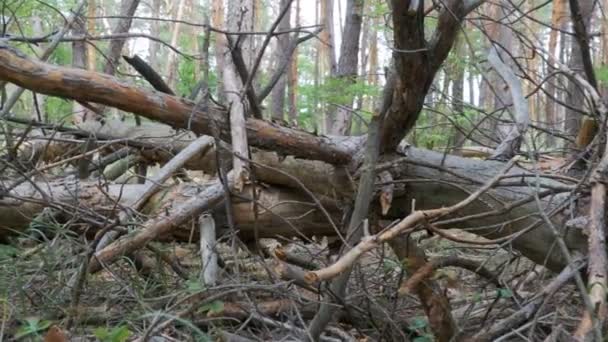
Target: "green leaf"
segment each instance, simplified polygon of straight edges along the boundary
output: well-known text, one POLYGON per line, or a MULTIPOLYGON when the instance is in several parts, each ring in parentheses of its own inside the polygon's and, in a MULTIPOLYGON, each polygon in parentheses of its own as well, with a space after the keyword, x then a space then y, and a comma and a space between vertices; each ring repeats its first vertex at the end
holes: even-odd
POLYGON ((15 335, 15 339, 18 339, 28 335, 36 333, 40 331, 46 330, 51 324, 51 322, 46 320, 42 320, 37 317, 31 317, 26 319, 17 331, 15 335))
POLYGON ((219 300, 217 300, 210 303, 203 305, 199 310, 199 312, 207 312, 212 314, 222 312, 224 309, 224 302, 219 300))
POLYGON ((428 322, 426 319, 426 318, 418 316, 419 317, 415 317, 410 321, 409 326, 409 328, 413 330, 420 330, 425 328, 428 326, 428 322))
POLYGON ((100 327, 94 330, 94 334, 100 341, 105 342, 124 342, 128 340, 132 333, 126 325, 122 325, 109 330, 105 327, 100 327))
POLYGON ((499 299, 500 298, 511 298, 513 295, 512 291, 509 289, 503 288, 501 288, 497 290, 499 299))
POLYGON ((191 293, 195 293, 203 291, 205 288, 201 281, 197 279, 190 279, 186 282, 187 290, 187 291, 191 293))

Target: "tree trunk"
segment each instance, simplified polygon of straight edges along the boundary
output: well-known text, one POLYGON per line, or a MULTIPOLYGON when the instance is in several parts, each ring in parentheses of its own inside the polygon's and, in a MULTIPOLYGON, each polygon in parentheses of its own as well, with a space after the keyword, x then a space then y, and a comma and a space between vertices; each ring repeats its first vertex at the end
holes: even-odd
MULTIPOLYGON (((585 95, 576 81, 569 79, 567 90, 566 101, 572 109, 566 108, 565 127, 565 133, 574 139, 577 136, 581 126, 582 116, 581 112, 586 112, 589 110, 585 106, 585 95)), ((570 37, 571 41, 571 58, 568 64, 569 68, 574 71, 583 73, 583 57, 579 43, 575 37, 570 37)), ((595 0, 578 0, 581 12, 583 22, 588 34, 595 0)), ((570 145, 571 148, 575 148, 575 145, 570 145)))
MULTIPOLYGON (((364 0, 348 0, 347 3, 346 17, 340 50, 340 57, 337 69, 336 78, 341 81, 340 86, 346 89, 351 85, 356 83, 358 60, 360 38, 362 23, 362 17, 364 5, 364 0)), ((335 135, 349 135, 352 121, 352 113, 353 95, 347 94, 337 103, 341 106, 336 109, 331 128, 329 133, 335 135)))
MULTIPOLYGON (((72 43, 72 66, 81 69, 86 69, 87 65, 87 49, 85 41, 77 41, 72 43)), ((87 109, 83 107, 80 103, 74 102, 73 105, 73 123, 78 124, 90 120, 87 109)), ((82 35, 86 34, 85 21, 83 17, 77 17, 72 27, 72 31, 74 35, 82 35)))
MULTIPOLYGON (((132 21, 132 18, 141 0, 122 0, 119 14, 122 18, 118 20, 118 21, 112 32, 114 34, 128 33, 130 29, 132 21)), ((116 72, 123 48, 125 44, 126 40, 122 39, 111 40, 107 55, 106 56, 107 60, 103 69, 105 73, 112 75, 116 72)))
MULTIPOLYGON (((96 0, 88 0, 87 7, 88 5, 87 11, 87 15, 88 19, 86 20, 87 24, 87 35, 95 35, 96 31, 95 18, 97 10, 96 5, 96 0)), ((86 69, 91 70, 96 70, 96 52, 95 47, 91 44, 86 44, 86 51, 87 49, 86 58, 87 62, 86 63, 86 69)))
MULTIPOLYGON (((551 28, 548 45, 549 53, 549 61, 548 74, 552 73, 555 69, 550 65, 558 61, 558 53, 557 46, 559 31, 560 30, 564 29, 567 17, 566 8, 566 0, 554 0, 552 7, 551 28)), ((550 130, 557 129, 557 107, 555 102, 550 98, 556 96, 556 88, 557 78, 554 77, 548 81, 546 90, 549 97, 546 102, 545 106, 546 120, 546 125, 550 130)), ((555 142, 555 137, 552 135, 547 135, 547 146, 554 146, 555 142)))
MULTIPOLYGON (((175 51, 171 50, 169 54, 166 66, 167 83, 171 89, 175 89, 179 71, 179 63, 177 60, 177 55, 175 51)), ((178 0, 175 18, 177 21, 173 23, 173 27, 170 44, 174 47, 178 47, 178 40, 180 32, 181 27, 181 23, 179 21, 183 19, 183 15, 185 6, 185 0, 178 0)))
MULTIPOLYGON (((287 79, 288 87, 287 93, 288 103, 288 110, 289 124, 297 126, 298 124, 297 92, 298 84, 298 49, 296 48, 292 54, 291 61, 288 72, 288 81, 287 79)), ((296 13, 295 17, 296 27, 300 27, 300 0, 296 0, 295 5, 296 13)))
MULTIPOLYGON (((453 69, 451 93, 452 99, 452 110, 458 125, 458 121, 463 122, 466 120, 458 120, 458 118, 464 116, 464 82, 465 84, 464 75, 464 65, 461 63, 464 59, 464 45, 460 37, 455 44, 453 52, 457 58, 457 62, 453 69)), ((450 148, 457 151, 461 149, 465 142, 465 136, 462 131, 465 127, 459 127, 454 129, 450 141, 450 148)))
MULTIPOLYGON (((158 70, 158 63, 159 43, 150 40, 148 52, 149 50, 148 62, 154 70, 158 70)), ((161 0, 152 0, 151 4, 152 18, 160 18, 161 0)), ((152 20, 150 26, 151 24, 150 34, 154 37, 160 37, 160 24, 157 20, 152 20)))
MULTIPOLYGON (((284 120, 285 104, 285 94, 287 86, 287 78, 289 74, 289 70, 287 74, 282 75, 279 79, 272 91, 271 117, 280 122, 284 120)), ((286 58, 294 58, 291 56, 286 56, 290 42, 290 35, 286 34, 282 34, 277 37, 277 44, 273 58, 278 68, 281 64, 281 61, 286 58)), ((279 23, 278 28, 279 31, 286 31, 290 29, 291 8, 289 9, 279 23)), ((283 8, 290 6, 291 0, 281 0, 280 2, 279 13, 283 8)))
MULTIPOLYGON (((335 38, 334 35, 334 1, 319 0, 320 2, 320 24, 323 25, 323 30, 320 35, 320 39, 318 45, 318 49, 320 56, 320 78, 324 78, 328 75, 332 76, 336 73, 337 69, 336 57, 334 47, 335 38)), ((323 132, 327 133, 330 132, 332 124, 329 108, 326 106, 319 111, 324 114, 323 127, 323 132)))

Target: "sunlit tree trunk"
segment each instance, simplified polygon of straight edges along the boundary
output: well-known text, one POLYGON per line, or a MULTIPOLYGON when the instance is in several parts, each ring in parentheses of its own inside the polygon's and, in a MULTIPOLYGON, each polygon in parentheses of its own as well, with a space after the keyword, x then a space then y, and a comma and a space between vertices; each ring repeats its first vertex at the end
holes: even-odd
MULTIPOLYGON (((453 73, 451 87, 451 101, 452 113, 455 117, 458 123, 458 118, 464 116, 464 107, 463 103, 464 99, 464 66, 462 62, 464 59, 464 48, 461 36, 457 40, 454 44, 454 47, 452 51, 455 54, 457 62, 452 69, 453 73)), ((452 135, 450 138, 450 147, 455 150, 459 150, 465 144, 465 136, 461 130, 454 128, 452 135)))
MULTIPOLYGON (((288 88, 287 92, 288 96, 288 113, 290 124, 294 125, 298 124, 297 94, 298 80, 298 49, 296 48, 293 53, 290 64, 288 74, 288 88)), ((298 27, 300 26, 300 0, 295 0, 295 26, 298 27)))
MULTIPOLYGON (((76 41, 72 43, 72 66, 78 68, 82 69, 86 69, 87 65, 87 52, 86 43, 83 41, 76 41)), ((87 120, 87 110, 80 104, 74 101, 73 106, 73 120, 75 124, 81 123, 87 120)), ((75 35, 86 35, 86 21, 81 17, 77 18, 72 26, 72 33, 75 35)))
MULTIPOLYGON (((334 47, 335 38, 334 35, 334 1, 320 0, 320 24, 323 25, 323 30, 320 35, 320 39, 318 45, 320 56, 320 77, 324 77, 328 75, 335 75, 337 68, 336 57, 334 47)), ((329 108, 325 107, 322 111, 325 115, 323 132, 329 132, 332 124, 329 108)))
MULTIPOLYGON (((96 0, 88 0, 87 17, 88 17, 87 22, 87 33, 90 35, 95 35, 96 31, 96 19, 94 18, 96 15, 96 0)), ((96 53, 95 48, 92 44, 87 44, 86 47, 87 53, 86 58, 87 62, 86 65, 88 70, 95 70, 96 68, 95 64, 96 58, 96 53)))
MULTIPOLYGON (((579 111, 586 111, 585 106, 585 94, 581 90, 577 82, 569 80, 567 90, 566 101, 573 109, 566 109, 565 126, 564 133, 575 138, 580 130, 582 117, 579 111)), ((571 45, 571 58, 568 64, 570 69, 583 73, 583 59, 580 47, 575 37, 570 37, 571 45)), ((589 26, 591 21, 593 6, 594 8, 594 0, 578 0, 584 24, 588 33, 589 31, 589 26)), ((575 147, 573 144, 571 147, 575 147)))
MULTIPOLYGON (((284 119, 285 103, 285 94, 287 86, 287 75, 283 74, 279 79, 272 91, 271 96, 271 115, 273 119, 280 121, 284 119)), ((290 58, 286 55, 290 42, 290 36, 287 34, 277 35, 276 46, 273 57, 275 65, 279 66, 284 58, 290 58)), ((278 31, 286 31, 290 29, 291 25, 290 26, 291 9, 289 9, 278 25, 278 31)), ((279 13, 284 8, 290 4, 290 0, 280 0, 279 13)), ((289 69, 287 73, 289 75, 289 69)))
MULTIPOLYGON (((33 120, 40 121, 47 121, 45 107, 46 96, 41 95, 34 93, 35 106, 38 105, 37 109, 32 110, 31 115, 33 120)), ((32 31, 35 36, 43 36, 42 22, 41 18, 37 13, 32 16, 32 31)), ((38 46, 34 45, 33 48, 37 55, 40 56, 43 52, 43 47, 39 45, 38 46)))
MULTIPOLYGON (((132 18, 141 0, 122 0, 121 4, 120 13, 121 18, 118 20, 116 25, 113 29, 112 34, 120 34, 129 32, 132 22, 132 18)), ((106 74, 115 75, 126 40, 122 39, 115 39, 110 42, 108 52, 106 55, 107 60, 103 70, 106 74)))
MULTIPOLYGON (((167 83, 170 88, 174 89, 177 81, 177 75, 179 71, 179 63, 177 60, 177 55, 175 51, 170 51, 167 61, 166 69, 167 79, 167 83)), ((179 22, 173 23, 173 27, 171 39, 170 44, 175 47, 177 47, 181 26, 179 21, 183 19, 183 15, 185 6, 185 0, 179 0, 177 4, 175 19, 179 22)))
MULTIPOLYGON (((366 73, 368 73, 367 69, 369 60, 370 31, 371 23, 371 16, 363 16, 363 24, 361 36, 360 49, 359 54, 360 52, 359 62, 360 66, 359 77, 363 80, 367 81, 366 73)), ((352 125, 351 134, 356 135, 360 134, 362 130, 362 117, 355 117, 352 125)), ((366 99, 365 95, 359 95, 356 99, 356 103, 355 110, 362 110, 366 99)))
MULTIPOLYGON (((159 44, 153 41, 149 41, 148 54, 149 52, 148 61, 153 69, 158 70, 158 62, 159 44)), ((160 18, 161 0, 151 0, 151 10, 153 18, 160 18)), ((153 20, 150 23, 151 27, 150 32, 153 37, 159 37, 160 33, 160 25, 159 21, 153 20)))
MULTIPOLYGON (((311 115, 315 115, 312 120, 313 124, 313 131, 324 131, 325 127, 325 119, 324 115, 317 115, 320 111, 319 100, 318 94, 315 90, 312 101, 313 103, 312 108, 311 115)), ((320 85, 321 61, 321 57, 322 47, 320 39, 319 41, 315 46, 315 57, 313 81, 314 89, 318 90, 320 85)), ((319 23, 320 13, 320 4, 321 0, 315 0, 315 23, 319 23)), ((322 31, 321 35, 325 33, 322 31)))
MULTIPOLYGON (((340 50, 340 57, 336 75, 337 79, 341 80, 340 87, 348 88, 352 84, 356 83, 360 37, 362 24, 362 17, 364 0, 347 0, 346 16, 340 50)), ((342 95, 340 101, 337 101, 340 106, 336 109, 330 133, 336 135, 349 135, 352 121, 352 112, 353 96, 347 93, 342 95)))
MULTIPOLYGON (((551 74, 555 69, 550 65, 555 61, 552 59, 560 57, 558 55, 557 45, 559 36, 559 30, 563 29, 567 18, 566 9, 566 0, 554 0, 553 3, 551 22, 551 28, 548 45, 549 55, 549 61, 548 74, 551 74)), ((553 77, 547 82, 547 86, 546 90, 549 96, 545 104, 546 124, 549 129, 556 129, 557 117, 557 106, 555 101, 549 97, 556 96, 556 86, 557 78, 553 77)), ((551 135, 548 135, 547 140, 547 145, 552 147, 555 143, 555 137, 551 135)))
MULTIPOLYGON (((225 64, 223 52, 223 47, 225 44, 225 36, 220 34, 215 34, 214 45, 215 58, 217 67, 216 71, 217 73, 217 79, 219 80, 223 79, 223 71, 225 67, 225 64)), ((224 21, 224 0, 212 0, 212 26, 217 27, 225 28, 224 21)), ((222 84, 220 82, 217 87, 217 98, 221 100, 225 99, 224 98, 224 93, 222 84)))

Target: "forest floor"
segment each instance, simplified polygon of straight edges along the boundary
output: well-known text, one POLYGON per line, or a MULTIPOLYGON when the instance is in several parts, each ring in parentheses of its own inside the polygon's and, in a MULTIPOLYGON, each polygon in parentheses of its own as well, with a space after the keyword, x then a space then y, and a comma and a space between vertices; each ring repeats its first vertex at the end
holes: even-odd
MULTIPOLYGON (((150 249, 132 258, 126 258, 101 272, 81 277, 85 252, 83 238, 75 233, 73 225, 36 221, 29 237, 16 238, 11 245, 0 245, 0 295, 1 313, 0 340, 39 341, 103 341, 116 342, 138 340, 171 341, 195 341, 228 340, 235 334, 253 340, 293 340, 314 315, 319 298, 314 289, 306 289, 278 279, 273 267, 276 260, 260 253, 244 251, 255 247, 242 245, 234 241, 224 241, 218 248, 222 266, 218 286, 204 286, 199 279, 201 260, 196 244, 155 242, 150 249), (58 328, 70 339, 49 340, 48 332, 58 328)), ((440 239, 422 232, 415 236, 430 257, 457 256, 478 261, 497 274, 498 286, 472 272, 452 267, 441 268, 432 275, 447 293, 458 328, 465 334, 477 332, 516 311, 554 276, 551 272, 505 250, 489 246, 473 247, 440 239)), ((398 296, 399 283, 407 277, 400 263, 387 247, 372 251, 360 260, 351 277, 347 308, 333 331, 328 331, 326 340, 357 340, 432 341, 426 318, 417 297, 407 294, 398 296)), ((505 335, 502 341, 543 340, 548 327, 559 325, 569 330, 577 324, 581 305, 576 287, 567 285, 547 301, 537 315, 520 329, 505 335)), ((327 243, 323 241, 305 244, 294 241, 267 240, 263 243, 279 245, 318 264, 327 264, 327 243)), ((452 232, 467 239, 479 239, 462 231, 452 232)))

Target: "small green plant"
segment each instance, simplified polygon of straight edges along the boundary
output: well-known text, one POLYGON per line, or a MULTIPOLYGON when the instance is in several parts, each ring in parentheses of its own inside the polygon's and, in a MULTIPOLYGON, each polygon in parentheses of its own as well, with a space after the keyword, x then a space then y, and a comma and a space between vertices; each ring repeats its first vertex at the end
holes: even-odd
POLYGON ((219 313, 223 311, 224 309, 224 302, 222 301, 217 300, 210 303, 203 305, 198 311, 202 313, 203 312, 207 312, 210 314, 219 313))
POLYGON ((419 342, 431 342, 434 340, 432 334, 429 329, 428 322, 426 318, 418 316, 413 318, 408 325, 409 330, 413 332, 417 335, 412 341, 419 342))
POLYGON ((31 317, 25 319, 15 334, 14 339, 17 340, 33 334, 38 335, 38 333, 47 329, 51 325, 50 321, 40 319, 39 317, 31 317))
POLYGON ((499 298, 511 298, 513 295, 512 291, 510 289, 504 288, 500 288, 496 290, 499 298))
POLYGON ((128 340, 132 333, 127 326, 123 325, 109 329, 106 327, 100 327, 94 330, 94 335, 102 342, 124 342, 128 340))

